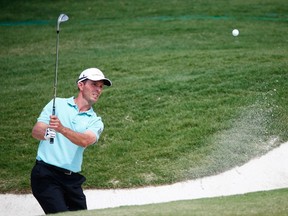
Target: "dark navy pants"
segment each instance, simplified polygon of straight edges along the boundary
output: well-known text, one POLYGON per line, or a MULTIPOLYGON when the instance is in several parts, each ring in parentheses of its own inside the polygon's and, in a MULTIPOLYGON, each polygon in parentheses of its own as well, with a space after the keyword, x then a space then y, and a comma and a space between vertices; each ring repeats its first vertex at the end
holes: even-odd
POLYGON ((62 212, 67 211, 72 211, 83 210, 87 209, 86 198, 84 194, 81 185, 86 181, 85 177, 78 173, 72 173, 60 168, 37 161, 31 172, 31 184, 32 192, 34 196, 37 200, 46 214, 62 212))

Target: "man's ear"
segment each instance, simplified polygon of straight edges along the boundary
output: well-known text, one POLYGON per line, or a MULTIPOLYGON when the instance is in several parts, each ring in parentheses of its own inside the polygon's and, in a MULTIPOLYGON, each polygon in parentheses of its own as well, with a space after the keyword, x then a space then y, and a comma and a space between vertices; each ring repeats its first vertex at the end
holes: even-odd
POLYGON ((85 82, 78 82, 77 85, 79 90, 82 90, 85 84, 83 83, 85 82))

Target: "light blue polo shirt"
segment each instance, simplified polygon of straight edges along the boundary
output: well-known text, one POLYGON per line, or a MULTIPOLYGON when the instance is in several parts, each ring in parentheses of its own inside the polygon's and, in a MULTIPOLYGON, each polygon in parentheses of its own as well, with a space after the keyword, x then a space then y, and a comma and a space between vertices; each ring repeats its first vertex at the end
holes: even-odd
MULTIPOLYGON (((82 164, 83 158, 83 153, 85 148, 74 144, 68 139, 60 133, 56 133, 56 136, 54 140, 54 144, 50 144, 50 140, 41 140, 39 144, 36 160, 41 160, 49 164, 69 170, 75 172, 80 172, 82 164)), ((98 141, 101 134, 104 128, 104 125, 101 119, 93 110, 93 108, 85 112, 79 112, 78 107, 74 101, 74 97, 69 98, 56 98, 55 102, 56 108, 55 114, 59 119, 64 127, 70 128, 74 131, 82 133, 88 130, 93 132, 96 136, 98 141)), ((37 121, 49 124, 50 116, 52 112, 53 100, 51 100, 44 108, 41 113, 37 121)))

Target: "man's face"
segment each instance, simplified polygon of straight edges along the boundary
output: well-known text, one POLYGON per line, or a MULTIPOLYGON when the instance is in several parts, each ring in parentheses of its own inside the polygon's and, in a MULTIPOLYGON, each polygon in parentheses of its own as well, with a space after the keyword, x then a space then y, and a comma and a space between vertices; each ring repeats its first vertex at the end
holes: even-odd
POLYGON ((93 104, 97 101, 101 94, 104 86, 104 82, 102 81, 95 81, 87 80, 83 82, 82 83, 80 88, 79 88, 82 93, 83 97, 89 104, 93 104))

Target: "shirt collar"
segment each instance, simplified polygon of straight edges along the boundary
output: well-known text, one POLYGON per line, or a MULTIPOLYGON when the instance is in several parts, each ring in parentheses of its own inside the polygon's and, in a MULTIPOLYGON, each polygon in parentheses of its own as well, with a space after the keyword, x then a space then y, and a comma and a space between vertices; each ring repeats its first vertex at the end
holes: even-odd
MULTIPOLYGON (((74 96, 69 98, 68 97, 67 102, 69 106, 73 107, 78 110, 78 107, 74 100, 74 96)), ((94 113, 92 106, 90 109, 84 112, 78 113, 81 114, 86 114, 90 116, 94 113)))

